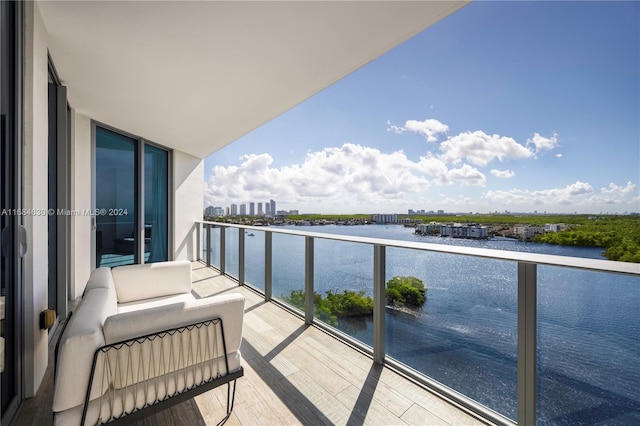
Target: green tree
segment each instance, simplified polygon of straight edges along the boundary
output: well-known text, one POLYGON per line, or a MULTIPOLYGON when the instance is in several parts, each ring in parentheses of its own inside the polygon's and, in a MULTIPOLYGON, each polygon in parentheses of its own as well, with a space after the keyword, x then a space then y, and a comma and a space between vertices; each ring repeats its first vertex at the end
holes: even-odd
MULTIPOLYGON (((332 291, 327 291, 325 297, 318 293, 314 293, 314 316, 328 324, 337 327, 339 318, 356 317, 364 317, 373 315, 373 299, 361 291, 357 292, 355 291, 345 290, 341 293, 332 291)), ((293 290, 288 297, 282 296, 283 300, 295 307, 305 310, 305 295, 303 290, 293 290)))
POLYGON ((601 247, 605 249, 604 256, 611 260, 640 263, 640 216, 600 216, 592 219, 584 218, 579 221, 574 219, 575 224, 560 232, 550 233, 536 236, 533 241, 554 244, 576 246, 601 247))
POLYGON ((387 304, 397 306, 403 306, 408 305, 414 307, 421 307, 426 301, 426 294, 427 290, 424 285, 423 281, 413 276, 395 276, 387 282, 386 295, 386 300, 387 304))

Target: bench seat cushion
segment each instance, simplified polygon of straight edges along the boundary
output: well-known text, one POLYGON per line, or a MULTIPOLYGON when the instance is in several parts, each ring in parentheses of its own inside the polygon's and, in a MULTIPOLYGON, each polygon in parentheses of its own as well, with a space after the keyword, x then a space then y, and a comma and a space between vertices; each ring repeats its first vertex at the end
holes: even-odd
POLYGON ((192 302, 196 300, 192 293, 182 293, 181 294, 157 297, 158 298, 147 299, 118 304, 118 314, 163 306, 177 303, 192 302))
POLYGON ((170 329, 179 327, 214 318, 222 318, 227 349, 227 353, 232 353, 239 349, 241 341, 244 310, 244 296, 234 293, 187 301, 183 301, 142 310, 135 310, 110 316, 104 322, 103 330, 106 343, 110 344, 170 329))

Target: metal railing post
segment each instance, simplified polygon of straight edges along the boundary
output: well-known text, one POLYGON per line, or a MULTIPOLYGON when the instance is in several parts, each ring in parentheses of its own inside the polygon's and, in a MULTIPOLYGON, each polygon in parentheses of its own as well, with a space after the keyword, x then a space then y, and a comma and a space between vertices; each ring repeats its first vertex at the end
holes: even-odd
POLYGON ((537 319, 537 264, 518 262, 518 339, 517 343, 518 365, 517 387, 518 391, 518 403, 517 420, 518 425, 536 425, 536 371, 537 319))
POLYGON ((314 317, 314 238, 307 236, 305 238, 305 324, 312 324, 314 317))
POLYGON ((205 253, 207 267, 211 267, 211 229, 212 225, 210 224, 206 224, 206 241, 204 245, 206 251, 206 255, 205 253))
POLYGON ((265 280, 264 284, 265 296, 265 301, 270 301, 272 297, 272 232, 268 231, 265 231, 265 257, 264 261, 265 269, 265 280))
POLYGON ((381 365, 384 363, 385 355, 385 314, 386 298, 385 291, 386 269, 386 246, 375 244, 373 247, 373 280, 373 298, 374 302, 373 319, 373 357, 376 364, 381 365))
POLYGON ((244 228, 238 228, 238 247, 239 251, 238 256, 239 256, 238 261, 238 279, 239 285, 243 285, 245 281, 245 237, 244 228))
POLYGON ((225 275, 225 269, 226 247, 226 227, 221 225, 220 230, 220 267, 219 269, 221 274, 225 275))
POLYGON ((197 231, 196 232, 196 247, 197 249, 196 260, 200 261, 203 260, 202 255, 205 245, 204 247, 203 238, 203 229, 207 226, 204 224, 198 223, 196 222, 197 231))

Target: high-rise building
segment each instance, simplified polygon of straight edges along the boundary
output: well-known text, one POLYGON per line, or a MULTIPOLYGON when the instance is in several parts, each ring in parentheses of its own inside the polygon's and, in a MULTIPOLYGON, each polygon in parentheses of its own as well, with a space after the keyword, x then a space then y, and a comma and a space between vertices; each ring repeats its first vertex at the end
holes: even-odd
POLYGON ((213 210, 214 214, 212 215, 216 217, 223 216, 224 216, 225 212, 223 208, 221 207, 214 207, 213 210))
POLYGON ((204 209, 204 216, 207 217, 211 217, 215 216, 214 209, 214 207, 212 206, 208 206, 208 207, 204 209))
POLYGON ((270 216, 271 214, 271 206, 269 202, 265 202, 265 214, 266 216, 270 216))
POLYGON ((239 212, 241 216, 246 216, 247 213, 246 204, 240 204, 240 210, 239 212))
POLYGON ((250 202, 249 205, 249 214, 250 216, 254 216, 255 214, 255 204, 254 202, 250 202))
POLYGON ((238 208, 237 204, 231 204, 230 209, 230 214, 231 216, 235 216, 238 215, 238 208))
POLYGON ((272 199, 271 198, 269 205, 270 203, 270 211, 272 215, 276 215, 276 202, 272 199))
POLYGON ((257 213, 258 215, 262 215, 264 214, 263 209, 263 204, 264 203, 260 202, 258 203, 257 204, 257 213))

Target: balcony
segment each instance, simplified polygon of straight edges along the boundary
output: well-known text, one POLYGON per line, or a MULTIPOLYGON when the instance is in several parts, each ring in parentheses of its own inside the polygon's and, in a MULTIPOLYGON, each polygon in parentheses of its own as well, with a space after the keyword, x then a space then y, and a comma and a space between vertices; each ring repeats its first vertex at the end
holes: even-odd
MULTIPOLYGON (((581 349, 594 343, 594 335, 581 323, 572 330, 551 317, 549 305, 567 303, 580 286, 589 286, 594 274, 599 284, 619 287, 632 284, 627 303, 638 306, 640 265, 579 258, 458 247, 305 232, 271 227, 256 227, 204 222, 197 224, 200 260, 193 263, 193 290, 198 298, 238 291, 247 297, 243 346, 245 377, 239 382, 233 414, 228 424, 501 424, 606 423, 632 424, 640 413, 637 342, 616 341, 616 334, 602 343, 610 355, 611 363, 598 364, 581 349), (479 281, 498 281, 513 289, 511 296, 503 294, 490 312, 478 305, 458 316, 459 306, 451 305, 448 313, 438 313, 455 332, 465 336, 491 312, 502 320, 480 328, 480 340, 468 336, 465 344, 445 341, 438 320, 426 313, 430 329, 406 336, 398 325, 408 328, 415 317, 384 308, 384 278, 397 271, 399 258, 408 258, 412 268, 407 273, 422 274, 426 269, 430 303, 443 291, 438 289, 439 268, 461 276, 473 297, 481 297, 475 287, 484 285, 479 281), (368 284, 376 301, 373 316, 347 326, 332 327, 314 317, 313 298, 307 298, 303 311, 285 303, 288 289, 302 288, 307 295, 327 286, 340 290, 346 281, 323 284, 321 277, 328 267, 338 269, 362 265, 371 272, 359 278, 368 284), (494 387, 503 401, 487 400, 462 384, 471 383, 482 391, 494 387), (550 300, 549 285, 569 286, 568 300, 550 300), (579 339, 567 346, 551 338, 555 327, 579 339), (557 364, 578 364, 581 377, 557 371, 557 364), (572 404, 558 414, 547 403, 572 397, 572 404), (564 272, 578 273, 579 282, 558 283, 553 277, 573 277, 564 272), (435 257, 425 269, 415 253, 430 253, 435 257), (463 362, 472 351, 480 355, 475 365, 463 362), (507 266, 514 274, 502 276, 493 265, 507 266), (498 368, 508 380, 501 382, 494 369, 498 368), (286 269, 294 279, 287 283, 282 272, 286 269), (464 372, 462 380, 450 379, 455 372, 464 372), (486 270, 478 269, 474 261, 484 264, 486 270)), ((224 416, 224 389, 211 391, 147 419, 139 424, 214 424, 224 416)), ((25 402, 16 425, 49 424, 51 417, 52 360, 39 395, 25 402)), ((638 311, 626 321, 638 331, 638 311)))

